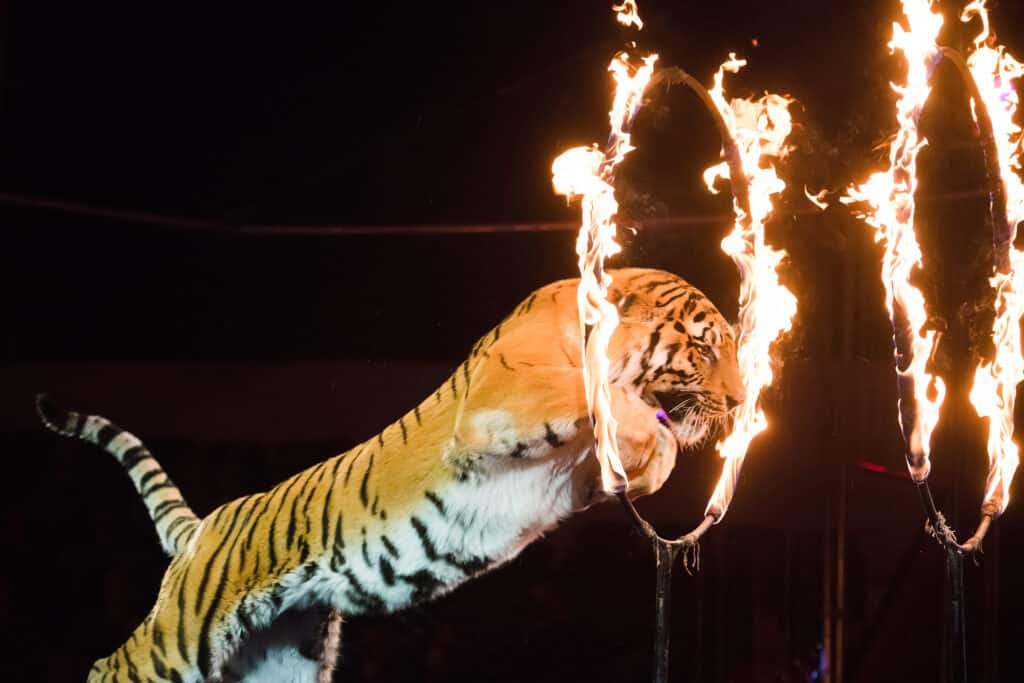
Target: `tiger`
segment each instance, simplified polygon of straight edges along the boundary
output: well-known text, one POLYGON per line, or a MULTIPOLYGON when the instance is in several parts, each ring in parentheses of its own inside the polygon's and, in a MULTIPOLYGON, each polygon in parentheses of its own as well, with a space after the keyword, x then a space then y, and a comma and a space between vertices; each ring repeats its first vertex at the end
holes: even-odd
MULTIPOLYGON (((170 561, 152 609, 124 645, 92 666, 87 682, 330 681, 338 650, 342 617, 390 613, 441 596, 469 579, 501 565, 573 513, 614 497, 603 489, 582 373, 581 329, 577 309, 578 279, 567 279, 538 288, 474 345, 467 358, 435 392, 373 437, 264 491, 227 502, 200 519, 141 440, 102 417, 64 411, 42 395, 36 402, 42 420, 49 429, 103 448, 120 462, 144 502, 170 561)), ((612 412, 618 423, 616 440, 631 499, 654 492, 666 481, 681 450, 695 448, 743 399, 734 331, 703 292, 668 271, 628 268, 610 271, 609 297, 621 319, 608 347, 612 412)))

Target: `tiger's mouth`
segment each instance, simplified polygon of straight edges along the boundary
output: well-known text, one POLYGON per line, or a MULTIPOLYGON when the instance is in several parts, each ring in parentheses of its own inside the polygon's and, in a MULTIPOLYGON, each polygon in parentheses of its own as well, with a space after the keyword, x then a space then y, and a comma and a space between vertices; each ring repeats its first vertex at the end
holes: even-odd
POLYGON ((698 446, 727 422, 731 417, 732 411, 727 408, 725 401, 703 392, 688 390, 653 391, 654 397, 668 419, 669 427, 675 436, 681 448, 693 448, 698 446))

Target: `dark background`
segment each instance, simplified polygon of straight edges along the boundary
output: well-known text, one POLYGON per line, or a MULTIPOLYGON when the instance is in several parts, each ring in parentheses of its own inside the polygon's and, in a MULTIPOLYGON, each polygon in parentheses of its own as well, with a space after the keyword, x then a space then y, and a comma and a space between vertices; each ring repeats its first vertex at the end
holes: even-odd
MULTIPOLYGON (((891 81, 896 63, 885 50, 897 2, 642 1, 646 29, 639 36, 618 27, 605 3, 325 3, 305 6, 0 1, 0 214, 5 238, 0 265, 5 557, 0 598, 16 680, 81 680, 92 661, 118 646, 150 608, 164 563, 147 516, 113 460, 45 433, 34 423, 32 393, 45 389, 70 407, 106 414, 146 439, 200 515, 236 495, 257 490, 375 433, 445 378, 478 337, 535 287, 575 272, 572 225, 578 214, 550 191, 549 162, 566 147, 603 140, 610 89, 605 64, 630 38, 705 81, 730 50, 752 61, 729 85, 732 96, 777 91, 795 96, 796 150, 782 166, 788 184, 768 236, 792 255, 784 278, 801 299, 796 330, 783 347, 780 385, 764 399, 772 428, 755 442, 732 510, 703 544, 703 570, 674 582, 673 681, 937 681, 944 660, 942 552, 923 532, 920 505, 904 471, 896 422, 889 332, 870 229, 837 206, 821 214, 803 198, 802 187, 839 189, 885 163, 881 144, 893 130, 891 81)), ((614 505, 581 514, 509 565, 434 603, 385 618, 348 622, 339 681, 640 681, 649 679, 654 575, 650 553, 614 505)), ((974 526, 985 477, 984 428, 966 402, 977 320, 971 309, 984 291, 988 253, 981 162, 962 87, 944 66, 922 124, 931 143, 920 156, 920 237, 928 258, 920 282, 949 331, 936 363, 951 388, 934 446, 933 492, 962 537, 974 526)), ((719 142, 709 120, 686 92, 658 92, 636 122, 636 151, 619 174, 623 216, 636 227, 617 263, 671 268, 704 290, 730 318, 736 313, 736 273, 717 245, 729 228, 729 199, 704 192, 699 172, 717 159, 719 142)), ((1024 602, 1024 516, 1017 500, 991 532, 980 567, 967 567, 969 673, 971 681, 1022 681, 1016 623, 1024 602)), ((696 523, 720 464, 711 449, 683 458, 670 484, 640 507, 667 535, 696 523)), ((996 1, 993 23, 1014 54, 1024 54, 1024 7, 996 1)), ((970 35, 956 21, 960 3, 945 2, 945 44, 963 46, 970 35)))

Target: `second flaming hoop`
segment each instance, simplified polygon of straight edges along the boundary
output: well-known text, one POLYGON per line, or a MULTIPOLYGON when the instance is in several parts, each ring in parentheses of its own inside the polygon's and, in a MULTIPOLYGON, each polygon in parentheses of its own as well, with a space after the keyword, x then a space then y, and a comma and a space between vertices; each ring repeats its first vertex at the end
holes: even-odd
POLYGON ((963 11, 960 19, 966 22, 979 17, 983 26, 966 61, 955 51, 936 44, 944 18, 933 10, 932 0, 902 0, 908 28, 894 23, 890 51, 902 53, 906 64, 906 81, 893 85, 897 98, 898 131, 890 149, 890 169, 872 175, 864 184, 850 188, 843 203, 864 202, 868 207, 860 215, 876 229, 876 240, 885 244, 882 278, 886 288, 886 302, 893 324, 900 407, 899 414, 910 474, 922 490, 929 517, 944 544, 955 545, 955 537, 940 518, 926 489, 930 467, 930 437, 938 422, 945 389, 941 379, 932 375, 927 366, 937 343, 936 332, 928 329, 923 295, 911 282, 912 273, 922 265, 923 257, 914 232, 917 152, 927 143, 918 134, 918 124, 929 95, 932 72, 944 59, 955 66, 967 87, 985 158, 993 236, 993 269, 990 283, 993 289, 995 314, 992 331, 994 355, 978 364, 970 398, 979 416, 988 420, 989 472, 981 510, 982 518, 975 535, 957 548, 964 551, 977 551, 991 521, 1004 512, 1009 501, 1009 485, 1019 461, 1018 449, 1013 440, 1013 417, 1016 389, 1024 377, 1020 324, 1024 311, 1024 253, 1013 247, 1017 226, 1024 218, 1024 185, 1020 178, 1021 127, 1013 121, 1018 102, 1014 81, 1024 76, 1024 66, 993 41, 984 0, 974 0, 963 11))

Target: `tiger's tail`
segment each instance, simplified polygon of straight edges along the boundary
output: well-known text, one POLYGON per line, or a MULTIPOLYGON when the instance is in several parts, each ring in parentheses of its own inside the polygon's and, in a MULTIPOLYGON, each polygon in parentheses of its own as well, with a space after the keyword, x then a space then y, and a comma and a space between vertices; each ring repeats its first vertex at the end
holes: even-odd
POLYGON ((187 504, 177 486, 172 482, 159 463, 138 438, 116 426, 104 417, 62 410, 43 393, 36 396, 36 409, 46 428, 64 436, 77 438, 101 447, 114 456, 128 475, 142 499, 155 525, 162 547, 168 555, 175 556, 185 548, 195 533, 200 521, 187 504))

